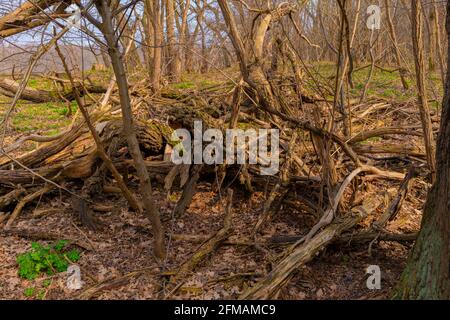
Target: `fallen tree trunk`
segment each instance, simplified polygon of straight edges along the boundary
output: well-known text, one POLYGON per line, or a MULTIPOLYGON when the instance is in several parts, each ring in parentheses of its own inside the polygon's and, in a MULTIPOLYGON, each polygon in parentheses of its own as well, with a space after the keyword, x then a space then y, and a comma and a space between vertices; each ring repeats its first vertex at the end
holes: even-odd
MULTIPOLYGON (((345 246, 348 246, 356 244, 362 244, 371 242, 376 239, 378 241, 407 242, 411 242, 415 241, 417 237, 417 233, 411 233, 401 234, 382 232, 364 231, 359 233, 353 234, 345 234, 336 239, 336 240, 333 244, 345 246)), ((280 245, 285 244, 293 244, 302 239, 304 236, 296 235, 275 235, 268 239, 267 243, 271 245, 276 244, 280 245)))
MULTIPOLYGON (((58 102, 64 101, 68 100, 69 101, 75 100, 75 95, 74 90, 68 91, 70 92, 60 93, 52 91, 42 90, 26 87, 21 94, 20 99, 21 99, 37 103, 58 102)), ((20 84, 12 80, 8 79, 0 79, 0 93, 6 96, 10 97, 14 97, 19 90, 20 84)), ((106 93, 106 88, 102 86, 94 85, 84 85, 78 82, 76 88, 80 94, 80 95, 84 95, 88 93, 98 93, 96 94, 106 93)))
MULTIPOLYGON (((15 185, 40 184, 44 183, 44 181, 29 171, 24 169, 16 169, 14 170, 0 170, 0 185, 15 185)), ((45 178, 49 178, 56 175, 62 168, 62 166, 58 165, 53 167, 41 168, 34 171, 39 175, 45 178)), ((2 205, 0 200, 0 210, 2 205)))
POLYGON ((15 189, 8 193, 0 197, 0 211, 4 208, 13 203, 18 201, 18 200, 26 191, 24 188, 20 187, 16 189, 15 189))
POLYGON ((295 270, 310 261, 323 249, 345 231, 350 229, 367 216, 368 213, 373 211, 380 205, 381 201, 378 197, 373 197, 366 201, 363 205, 353 210, 355 214, 341 219, 328 226, 320 232, 313 236, 310 241, 304 244, 295 244, 287 250, 285 257, 279 263, 268 275, 254 286, 243 293, 239 298, 252 300, 257 299, 271 299, 291 278, 295 270))

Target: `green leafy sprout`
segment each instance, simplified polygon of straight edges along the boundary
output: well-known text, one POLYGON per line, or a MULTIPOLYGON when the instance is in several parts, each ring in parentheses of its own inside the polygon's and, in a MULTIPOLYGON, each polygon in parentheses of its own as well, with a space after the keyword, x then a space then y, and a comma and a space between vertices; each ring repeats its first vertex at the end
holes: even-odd
POLYGON ((61 240, 54 244, 45 246, 33 241, 31 250, 17 256, 17 262, 19 266, 18 272, 20 277, 30 280, 36 279, 41 273, 45 273, 49 276, 53 275, 57 273, 67 271, 69 263, 77 262, 80 258, 80 254, 78 250, 75 249, 68 251, 63 250, 69 242, 65 240, 61 240))

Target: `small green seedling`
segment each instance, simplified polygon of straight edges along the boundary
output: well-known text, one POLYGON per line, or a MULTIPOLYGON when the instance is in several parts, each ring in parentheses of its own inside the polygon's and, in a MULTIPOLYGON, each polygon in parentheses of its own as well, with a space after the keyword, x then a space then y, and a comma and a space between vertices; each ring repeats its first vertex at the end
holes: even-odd
POLYGON ((68 242, 65 240, 61 240, 53 245, 44 246, 33 241, 31 250, 17 256, 17 262, 19 266, 19 276, 32 281, 42 273, 45 273, 50 276, 60 272, 63 272, 67 270, 69 263, 78 261, 80 257, 80 252, 74 249, 69 251, 62 251, 68 242))
POLYGON ((32 297, 34 294, 34 289, 33 287, 29 287, 24 290, 24 295, 27 297, 32 297))

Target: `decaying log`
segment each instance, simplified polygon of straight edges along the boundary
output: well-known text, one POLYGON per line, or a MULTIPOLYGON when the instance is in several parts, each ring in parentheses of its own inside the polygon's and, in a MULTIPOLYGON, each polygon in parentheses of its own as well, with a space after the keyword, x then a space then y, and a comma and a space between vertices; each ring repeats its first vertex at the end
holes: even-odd
MULTIPOLYGON (((36 89, 28 87, 26 87, 21 94, 20 99, 21 99, 37 103, 58 102, 69 101, 75 100, 75 94, 74 90, 65 93, 61 93, 45 90, 36 89)), ((10 97, 14 97, 19 89, 20 84, 12 80, 8 79, 0 79, 0 88, 2 89, 1 93, 5 95, 10 97)), ((84 85, 80 83, 77 83, 76 87, 81 96, 87 93, 87 92, 100 94, 101 93, 105 93, 107 89, 105 87, 96 85, 84 85)))
MULTIPOLYGON (((402 243, 415 241, 417 237, 417 233, 397 234, 396 233, 382 232, 363 231, 355 234, 350 233, 339 236, 333 243, 333 245, 347 246, 372 242, 375 238, 378 241, 387 241, 398 242, 402 243)), ((267 244, 270 245, 293 244, 299 241, 304 236, 294 235, 275 235, 267 240, 267 244)))
POLYGON ((262 214, 258 220, 253 230, 253 235, 256 235, 260 227, 270 218, 271 212, 270 210, 273 202, 280 194, 285 194, 285 192, 281 192, 281 188, 286 185, 289 184, 290 176, 289 172, 293 161, 292 157, 297 140, 298 132, 294 131, 292 138, 289 144, 287 153, 285 161, 282 166, 280 172, 280 176, 279 180, 271 191, 264 205, 262 214))
POLYGON ((339 219, 314 236, 308 243, 302 244, 295 244, 287 250, 285 256, 268 275, 241 295, 239 299, 268 299, 274 296, 289 280, 293 276, 293 272, 298 268, 313 259, 317 254, 321 250, 336 239, 341 234, 354 226, 380 205, 381 201, 375 196, 365 201, 363 205, 352 210, 352 215, 339 219))
POLYGON ((355 145, 353 148, 354 151, 360 154, 396 154, 407 155, 417 157, 425 157, 425 151, 417 147, 412 147, 400 145, 391 144, 383 143, 384 144, 362 145, 355 145))
POLYGON ((63 211, 59 208, 49 208, 47 209, 42 209, 33 211, 33 218, 39 218, 49 216, 57 213, 63 211))
MULTIPOLYGON (((417 233, 408 233, 402 234, 398 233, 382 232, 363 231, 361 232, 343 234, 335 239, 331 244, 339 246, 347 246, 361 245, 375 241, 382 241, 404 243, 409 243, 415 241, 417 237, 417 233)), ((274 235, 264 241, 258 242, 246 238, 234 240, 226 240, 221 244, 224 246, 253 246, 257 245, 262 246, 276 246, 291 245, 296 243, 304 237, 300 235, 284 235, 280 234, 278 235, 274 235)), ((179 234, 175 234, 170 237, 174 240, 195 243, 201 243, 212 237, 212 235, 199 235, 179 234)))
MULTIPOLYGON (((38 169, 45 171, 54 171, 57 165, 63 165, 63 176, 70 178, 85 178, 91 176, 93 172, 92 167, 98 158, 98 154, 94 142, 85 125, 84 121, 80 121, 73 126, 68 132, 59 139, 45 143, 37 149, 34 150, 17 157, 17 161, 26 166, 31 167, 38 165, 46 167, 47 165, 47 169, 38 169)), ((156 122, 136 122, 135 129, 139 138, 142 150, 147 153, 159 154, 162 150, 170 138, 171 129, 166 125, 156 122)), ((97 122, 97 129, 101 131, 102 142, 108 144, 111 139, 116 136, 120 137, 119 145, 123 148, 125 140, 122 132, 122 128, 120 119, 109 119, 109 121, 107 116, 102 122, 102 112, 98 111, 90 114, 91 120, 97 122)), ((7 179, 4 181, 22 181, 19 179, 29 179, 29 175, 24 173, 16 177, 15 173, 8 179, 8 172, 0 170, 0 177, 3 173, 7 179)), ((12 161, 9 157, 0 154, 0 168, 6 170, 11 165, 12 161)))
POLYGON ((419 131, 417 131, 417 127, 408 128, 394 127, 387 127, 385 128, 379 128, 372 130, 367 131, 363 131, 351 138, 348 142, 351 145, 368 139, 374 137, 381 137, 387 135, 401 135, 420 136, 424 135, 419 131))
POLYGON ((179 218, 184 214, 186 209, 189 205, 191 203, 192 199, 195 194, 197 182, 200 176, 200 173, 204 165, 193 165, 190 170, 189 177, 187 181, 184 185, 182 194, 177 204, 173 216, 179 218))
POLYGON ((26 191, 23 187, 19 186, 19 187, 4 195, 0 197, 0 211, 2 210, 9 205, 13 203, 18 201, 18 200, 26 191))
MULTIPOLYGON (((35 172, 46 179, 56 175, 59 171, 63 170, 61 175, 69 179, 80 178, 84 176, 89 177, 89 175, 82 172, 86 172, 84 166, 93 165, 92 160, 87 161, 87 159, 80 161, 75 160, 69 161, 64 171, 64 164, 62 163, 47 167, 37 168, 35 172)), ((0 170, 0 185, 28 185, 32 184, 35 185, 44 183, 45 181, 41 179, 36 175, 27 170, 21 169, 16 169, 12 170, 0 170)), ((164 175, 168 173, 174 165, 171 161, 145 161, 147 169, 152 176, 159 175, 164 175)), ((114 161, 114 163, 121 174, 128 171, 133 171, 133 165, 131 160, 114 161)), ((105 189, 121 192, 119 188, 108 186, 105 189)), ((91 172, 90 166, 87 171, 91 172)))
MULTIPOLYGON (((13 170, 0 170, 0 185, 29 185, 42 184, 44 181, 36 175, 27 170, 21 169, 15 169, 13 170)), ((52 167, 46 167, 40 168, 34 171, 39 175, 45 178, 49 178, 56 175, 57 173, 61 171, 62 167, 61 165, 57 165, 52 167)))
MULTIPOLYGON (((86 129, 82 121, 72 127, 68 133, 59 139, 45 144, 37 149, 30 152, 24 154, 16 158, 19 162, 26 166, 31 167, 36 164, 41 164, 44 160, 57 153, 61 151, 72 143, 86 131, 86 129)), ((0 154, 0 169, 5 169, 13 162, 9 157, 0 154)))
POLYGON ((56 187, 52 185, 48 185, 33 193, 26 196, 22 199, 19 201, 4 227, 5 229, 9 229, 15 220, 20 214, 25 205, 30 202, 41 197, 46 193, 50 191, 56 187))
POLYGON ((416 240, 418 234, 416 233, 399 234, 384 232, 380 233, 372 232, 362 232, 355 234, 347 234, 339 237, 335 243, 339 245, 347 245, 368 243, 374 240, 380 241, 384 241, 401 242, 399 243, 408 242, 412 242, 416 240))
POLYGON ((58 139, 64 136, 67 132, 68 131, 65 131, 53 136, 43 136, 35 134, 28 135, 21 138, 17 140, 11 145, 7 146, 9 147, 4 148, 4 152, 7 153, 11 152, 19 148, 27 141, 31 141, 41 143, 46 142, 50 142, 58 139))

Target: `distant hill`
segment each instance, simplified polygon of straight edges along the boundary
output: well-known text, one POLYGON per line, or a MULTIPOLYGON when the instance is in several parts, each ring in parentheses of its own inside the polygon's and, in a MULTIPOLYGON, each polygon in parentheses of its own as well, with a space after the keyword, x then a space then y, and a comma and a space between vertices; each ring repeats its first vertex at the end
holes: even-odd
MULTIPOLYGON (((31 55, 39 48, 35 45, 29 45, 17 47, 11 44, 4 44, 0 46, 0 74, 5 75, 11 75, 13 69, 16 74, 21 74, 27 68, 31 55)), ((104 63, 99 52, 93 53, 90 48, 86 48, 82 49, 80 46, 72 45, 60 45, 62 52, 65 53, 67 61, 72 69, 81 70, 83 63, 84 65, 84 70, 89 70, 96 63, 104 63)), ((33 73, 38 74, 47 73, 52 71, 59 72, 63 72, 63 67, 62 67, 58 56, 54 49, 52 49, 43 56, 38 62, 33 71, 33 73)))

